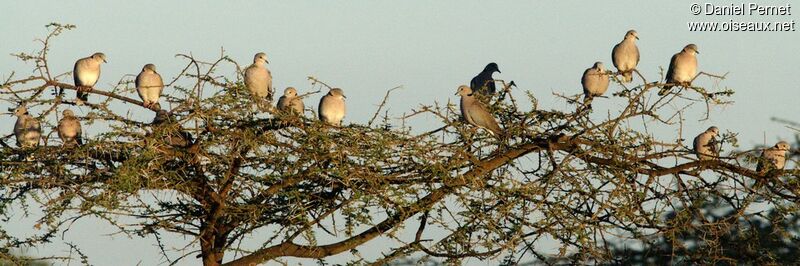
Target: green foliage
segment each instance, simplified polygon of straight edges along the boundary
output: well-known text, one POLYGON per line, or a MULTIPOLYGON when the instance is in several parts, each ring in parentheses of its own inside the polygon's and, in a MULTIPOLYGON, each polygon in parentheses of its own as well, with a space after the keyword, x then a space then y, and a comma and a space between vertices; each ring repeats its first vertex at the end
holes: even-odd
MULTIPOLYGON (((730 104, 731 88, 689 86, 662 97, 654 95, 663 83, 645 81, 629 89, 624 83, 612 99, 625 105, 601 115, 584 107, 576 96, 556 95, 575 111, 541 110, 536 95, 504 83, 501 93, 488 99, 489 108, 502 124, 507 137, 495 138, 460 121, 458 106, 432 103, 398 120, 379 109, 374 113, 378 123, 328 126, 310 116, 296 116, 276 111, 269 102, 251 97, 240 79, 217 75, 221 68, 243 69, 225 55, 213 61, 178 54, 187 65, 162 97, 172 107, 153 121, 133 121, 108 105, 113 102, 136 112, 154 112, 124 93, 134 90, 125 78, 114 88, 92 88, 100 102, 79 106, 60 91, 78 89, 60 80, 62 73, 50 73, 46 55, 50 39, 75 26, 53 24, 41 52, 16 56, 34 66, 37 76, 3 82, 3 100, 27 104, 35 117, 51 129, 63 108, 84 108, 83 126, 104 129, 102 134, 88 137, 84 146, 67 148, 51 137, 38 148, 23 150, 7 144, 8 136, 0 141, 0 215, 10 220, 9 208, 21 209, 26 217, 30 208, 41 208, 36 235, 24 238, 2 230, 0 241, 4 250, 48 243, 82 217, 98 217, 128 235, 154 238, 168 263, 181 261, 170 251, 197 252, 205 265, 259 263, 291 256, 318 259, 344 253, 353 258, 350 263, 402 264, 405 257, 421 255, 425 263, 465 263, 469 259, 497 259, 508 265, 531 259, 559 264, 676 262, 716 263, 743 260, 755 262, 784 262, 795 248, 798 169, 762 173, 751 170, 757 152, 738 150, 736 132, 722 135, 724 155, 718 160, 699 161, 681 139, 693 139, 695 133, 663 138, 650 133, 653 127, 682 134, 685 116, 696 102, 706 103, 705 117, 712 106, 730 104), (382 236, 392 243, 381 256, 363 253, 365 243, 382 236), (165 247, 161 234, 180 234, 195 241, 186 247, 165 247), (408 126, 416 119, 441 121, 442 128, 422 133, 408 126), (546 254, 538 247, 545 243, 555 243, 558 254, 546 254), (243 245, 245 238, 258 240, 258 245, 243 245), (730 253, 731 248, 747 249, 741 253, 730 253), (400 232, 413 230, 413 237, 400 232)), ((330 86, 310 76, 315 94, 330 86)), ((76 246, 76 258, 87 264, 90 260, 76 246)), ((725 77, 709 75, 715 81, 725 77)))

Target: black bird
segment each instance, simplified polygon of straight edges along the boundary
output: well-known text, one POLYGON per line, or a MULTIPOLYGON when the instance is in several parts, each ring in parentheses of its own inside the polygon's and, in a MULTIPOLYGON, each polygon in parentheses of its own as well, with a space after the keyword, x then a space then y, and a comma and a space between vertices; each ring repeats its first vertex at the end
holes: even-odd
POLYGON ((472 91, 484 95, 493 95, 496 91, 496 87, 492 76, 494 72, 501 73, 496 63, 492 62, 492 63, 487 64, 483 71, 481 72, 471 80, 470 85, 472 91))

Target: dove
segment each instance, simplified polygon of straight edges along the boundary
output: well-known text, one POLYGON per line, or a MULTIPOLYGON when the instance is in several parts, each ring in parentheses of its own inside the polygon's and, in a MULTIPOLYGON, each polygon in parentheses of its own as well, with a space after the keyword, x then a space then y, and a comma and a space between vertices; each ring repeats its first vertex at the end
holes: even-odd
POLYGON ((495 119, 482 103, 475 98, 472 91, 469 86, 463 85, 459 86, 456 95, 461 95, 460 106, 461 112, 463 117, 469 124, 489 131, 489 133, 496 137, 499 137, 503 135, 502 130, 495 119))
POLYGON ((609 76, 603 66, 603 62, 597 62, 590 68, 586 69, 583 74, 581 82, 583 87, 584 97, 584 105, 591 109, 591 104, 593 97, 603 95, 607 91, 609 84, 609 76))
POLYGON ((266 99, 271 102, 273 97, 272 92, 272 79, 271 72, 265 67, 269 62, 265 53, 261 52, 256 54, 253 60, 253 64, 247 67, 244 74, 244 81, 247 88, 253 96, 259 99, 266 99))
POLYGON ((756 171, 762 174, 769 171, 771 169, 784 169, 786 160, 786 153, 789 151, 790 147, 789 143, 785 141, 780 141, 772 147, 766 149, 762 152, 761 157, 757 165, 756 171))
POLYGON ((342 89, 338 88, 334 88, 329 91, 330 92, 321 98, 319 105, 319 116, 320 120, 330 125, 340 126, 346 111, 345 104, 345 96, 342 89))
POLYGON ((151 123, 154 128, 154 133, 158 132, 161 137, 171 146, 176 147, 186 148, 192 145, 193 139, 192 135, 184 130, 179 124, 177 124, 168 112, 162 109, 157 111, 156 115, 151 123))
POLYGON ((496 87, 492 76, 494 72, 501 73, 497 64, 493 62, 486 65, 483 71, 478 74, 471 80, 470 85, 471 90, 479 94, 484 95, 493 95, 496 91, 496 87))
POLYGON ((699 160, 711 160, 716 159, 719 155, 719 151, 715 137, 719 135, 719 130, 716 126, 712 126, 705 131, 700 134, 694 139, 693 144, 694 151, 697 156, 699 160))
POLYGON ((635 41, 639 39, 638 34, 635 30, 629 30, 626 34, 621 42, 614 46, 612 50, 612 61, 615 66, 623 77, 621 81, 624 83, 628 83, 632 81, 633 70, 637 67, 640 57, 639 51, 635 41))
POLYGON ((284 90, 284 95, 280 97, 277 103, 278 109, 284 112, 291 112, 302 115, 304 111, 304 105, 301 98, 298 97, 296 89, 293 87, 289 87, 284 90))
POLYGON ((74 83, 76 87, 78 102, 84 102, 88 101, 88 95, 85 91, 91 90, 99 79, 100 75, 101 64, 107 62, 105 54, 98 52, 88 57, 77 60, 74 66, 73 73, 74 83))
MULTIPOLYGON (((697 60, 696 56, 699 52, 697 46, 694 44, 688 44, 683 48, 681 52, 677 53, 672 57, 666 76, 666 83, 676 84, 684 87, 689 86, 696 75, 697 71, 697 60)), ((673 86, 664 86, 658 93, 658 95, 662 96, 667 94, 673 86)))
POLYGON ((153 64, 146 64, 136 78, 135 83, 139 97, 142 99, 144 107, 152 109, 160 109, 159 99, 163 90, 164 86, 162 78, 159 73, 156 72, 156 66, 153 64))
POLYGON ((62 112, 63 116, 59 122, 57 128, 59 138, 61 139, 64 147, 70 147, 79 145, 83 145, 83 143, 81 135, 82 131, 81 126, 79 119, 75 116, 72 110, 67 109, 62 112))
POLYGON ((18 147, 23 148, 33 148, 38 146, 41 138, 41 127, 39 121, 30 115, 29 114, 26 107, 23 105, 16 108, 15 112, 15 116, 17 116, 17 120, 14 127, 14 134, 16 138, 18 147))

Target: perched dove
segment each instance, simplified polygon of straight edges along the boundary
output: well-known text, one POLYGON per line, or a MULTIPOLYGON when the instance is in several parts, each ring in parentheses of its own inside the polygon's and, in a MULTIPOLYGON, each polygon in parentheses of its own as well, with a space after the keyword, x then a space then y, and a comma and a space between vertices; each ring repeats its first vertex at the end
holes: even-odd
POLYGON ((639 39, 638 34, 635 30, 629 30, 622 41, 615 46, 612 51, 612 60, 614 65, 623 76, 622 82, 627 83, 631 82, 633 77, 633 71, 637 66, 640 59, 639 51, 635 41, 639 39))
POLYGON ((593 97, 603 95, 607 91, 609 84, 609 76, 603 66, 602 62, 597 62, 590 68, 586 69, 583 74, 581 82, 583 87, 584 97, 584 105, 591 109, 591 104, 593 97))
POLYGON ((789 151, 790 147, 789 143, 785 141, 781 141, 772 147, 766 149, 762 152, 761 157, 757 165, 756 171, 763 174, 771 169, 784 169, 785 164, 786 160, 786 153, 789 151), (766 162, 769 165, 765 165, 766 162))
POLYGON ((461 99, 460 103, 462 116, 468 123, 474 126, 488 130, 493 135, 497 137, 501 137, 503 133, 496 120, 483 104, 475 98, 471 89, 465 85, 460 85, 456 94, 456 95, 460 95, 461 99))
POLYGON ((170 145, 174 147, 180 147, 185 148, 192 145, 193 137, 188 132, 184 131, 182 127, 175 122, 168 112, 162 109, 157 111, 156 115, 151 123, 151 125, 155 126, 154 133, 158 132, 161 137, 170 145))
MULTIPOLYGON (((678 84, 682 86, 690 86, 692 81, 696 75, 697 71, 697 60, 696 56, 699 52, 697 46, 694 44, 688 44, 683 48, 681 52, 677 53, 672 57, 666 76, 666 83, 678 84)), ((658 95, 666 95, 673 86, 665 86, 659 91, 658 95)))
POLYGON ((146 64, 138 75, 135 81, 135 85, 140 98, 142 99, 145 108, 153 108, 160 109, 159 99, 163 90, 164 86, 162 78, 159 73, 156 72, 156 68, 154 64, 146 64))
POLYGON ((14 133, 16 137, 18 147, 25 148, 32 148, 38 146, 41 136, 41 127, 39 121, 30 115, 29 114, 25 106, 19 106, 15 111, 15 116, 17 116, 17 120, 14 127, 14 133))
POLYGON ((97 52, 88 57, 80 59, 75 63, 73 73, 74 82, 77 92, 77 98, 81 101, 85 102, 88 101, 88 95, 85 91, 92 88, 96 83, 100 76, 100 65, 107 62, 105 54, 97 52))
POLYGON ((63 111, 63 118, 59 121, 57 129, 59 138, 63 141, 63 146, 69 147, 83 144, 81 135, 82 131, 81 126, 79 119, 75 116, 72 110, 67 109, 63 111))
POLYGON ((719 135, 719 130, 716 126, 711 126, 707 130, 700 134, 694 139, 693 144, 694 150, 699 160, 709 160, 716 159, 719 155, 719 151, 715 137, 719 135))
POLYGON ((482 95, 493 95, 496 91, 496 87, 492 76, 494 72, 501 73, 497 64, 493 62, 488 64, 487 64, 483 71, 473 78, 470 83, 470 87, 473 91, 482 95))
POLYGON ((272 92, 272 79, 271 72, 265 67, 268 62, 267 56, 264 52, 255 54, 253 61, 253 64, 245 69, 244 78, 245 85, 254 97, 261 99, 265 98, 271 102, 273 97, 272 92))
POLYGON ((320 101, 319 108, 319 119, 328 124, 336 126, 340 126, 342 120, 345 115, 346 110, 345 103, 345 96, 342 89, 338 88, 332 88, 327 95, 323 96, 320 101))
POLYGON ((301 98, 298 97, 296 89, 293 87, 289 87, 284 90, 284 95, 280 97, 277 103, 278 109, 285 112, 291 112, 302 115, 304 111, 304 104, 301 98))

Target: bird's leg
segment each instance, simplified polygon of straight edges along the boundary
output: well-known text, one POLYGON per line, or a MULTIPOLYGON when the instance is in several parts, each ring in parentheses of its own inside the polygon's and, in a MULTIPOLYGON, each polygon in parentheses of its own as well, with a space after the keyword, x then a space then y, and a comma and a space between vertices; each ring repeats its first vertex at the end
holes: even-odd
POLYGON ((83 93, 90 92, 94 89, 93 88, 89 86, 76 86, 76 90, 79 92, 83 93))

